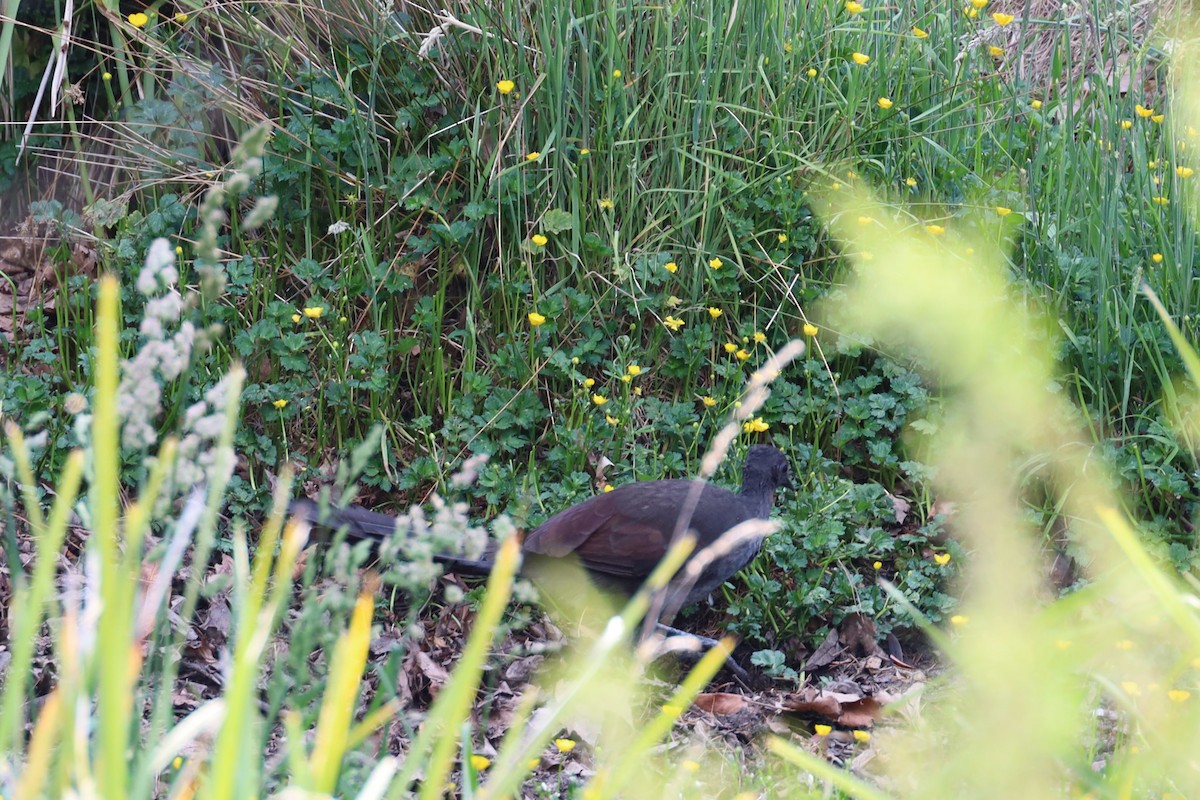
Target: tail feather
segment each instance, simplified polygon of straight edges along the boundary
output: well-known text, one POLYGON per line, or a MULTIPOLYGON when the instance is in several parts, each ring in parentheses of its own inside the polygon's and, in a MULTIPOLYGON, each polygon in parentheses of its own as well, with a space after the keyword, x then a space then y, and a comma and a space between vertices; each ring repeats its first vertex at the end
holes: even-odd
MULTIPOLYGON (((397 520, 392 516, 357 506, 342 508, 326 507, 307 499, 292 500, 289 509, 289 516, 300 518, 317 527, 332 530, 345 529, 349 538, 356 541, 368 540, 378 543, 390 538, 395 532, 397 520)), ((433 558, 446 567, 447 571, 468 575, 489 575, 494 564, 490 547, 481 559, 469 559, 462 556, 448 553, 437 553, 433 558)))

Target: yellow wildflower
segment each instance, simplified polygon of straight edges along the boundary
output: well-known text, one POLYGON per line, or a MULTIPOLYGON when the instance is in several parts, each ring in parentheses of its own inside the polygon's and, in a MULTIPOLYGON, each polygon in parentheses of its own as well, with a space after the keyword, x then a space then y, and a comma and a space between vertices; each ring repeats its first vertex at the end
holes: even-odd
POLYGON ((882 562, 877 560, 873 562, 872 566, 874 570, 880 570, 883 566, 882 562))
POLYGON ((672 331, 677 331, 685 324, 683 319, 667 315, 663 321, 664 326, 668 327, 672 331))
POLYGON ((832 728, 830 725, 822 724, 816 724, 814 727, 814 732, 819 736, 827 736, 832 732, 832 728))
POLYGON ((777 241, 781 244, 788 242, 788 237, 786 233, 781 232, 777 236, 777 241))
POLYGON ((1165 206, 1169 204, 1169 199, 1164 196, 1155 196, 1151 198, 1152 202, 1158 205, 1165 206))
POLYGON ((909 177, 905 179, 905 183, 908 187, 913 188, 918 187, 918 181, 913 177, 909 177))
POLYGON ((930 224, 925 226, 927 231, 934 236, 938 236, 944 234, 946 230, 944 227, 936 224, 930 224))
POLYGON ((1031 109, 1038 110, 1043 107, 1043 100, 1035 99, 1030 102, 1031 109))
POLYGON ((105 81, 111 81, 112 77, 111 72, 105 71, 102 75, 102 79, 105 81))
POLYGON ((886 110, 893 107, 894 103, 890 98, 886 97, 879 97, 877 101, 877 105, 882 109, 886 110))
POLYGON ((488 768, 491 763, 490 759, 485 756, 477 754, 475 754, 470 757, 470 764, 475 770, 480 771, 488 768))
POLYGON ((294 323, 298 323, 302 320, 301 314, 297 313, 292 315, 292 320, 294 323))
POLYGON ((1165 119, 1165 114, 1157 114, 1150 117, 1151 121, 1157 124, 1161 124, 1165 119))
POLYGON ((128 14, 128 22, 136 28, 142 28, 149 23, 149 18, 145 13, 139 12, 128 14))
POLYGON ((513 81, 505 79, 506 80, 500 80, 496 85, 497 91, 502 95, 509 95, 515 88, 515 84, 513 81))
POLYGON ((610 198, 601 198, 598 202, 599 207, 603 210, 612 210, 614 207, 614 201, 610 198))
POLYGON ((927 38, 929 34, 926 30, 924 30, 917 26, 913 26, 912 33, 916 38, 921 39, 927 38))
POLYGON ((996 24, 1002 27, 1007 25, 1014 21, 1015 16, 999 12, 996 12, 991 15, 996 24))
POLYGON ((998 58, 1003 56, 1005 52, 1003 48, 995 45, 990 45, 988 48, 989 55, 993 57, 998 58))
POLYGON ((627 366, 627 374, 635 377, 641 374, 642 370, 638 364, 634 363, 627 366))
POLYGON ((996 206, 995 210, 998 215, 1002 217, 1006 217, 1012 213, 1012 209, 1007 207, 1001 206, 996 206))
POLYGON ((595 384, 595 379, 590 377, 583 380, 582 384, 585 389, 591 389, 595 384))
POLYGON ((275 408, 281 410, 287 406, 288 402, 286 399, 277 399, 272 403, 275 408))
POLYGON ((1123 130, 1127 130, 1131 128, 1133 124, 1131 120, 1123 120, 1120 122, 1120 126, 1123 130))
POLYGON ((603 490, 604 493, 612 492, 614 489, 614 487, 610 485, 606 485, 603 490))
POLYGON ((608 399, 602 395, 598 394, 593 394, 591 399, 594 404, 598 406, 602 406, 608 402, 608 399))
POLYGON ((714 407, 717 403, 716 399, 710 396, 702 396, 700 399, 705 407, 714 407))
POLYGON ((1151 259, 1155 264, 1161 264, 1164 258, 1161 253, 1157 252, 1152 254, 1151 259))
POLYGON ((1135 113, 1142 118, 1149 118, 1154 114, 1153 109, 1137 104, 1135 107, 1135 113))
POLYGON ((321 317, 325 310, 323 306, 314 306, 312 307, 304 307, 303 312, 304 316, 311 319, 317 319, 321 317))
POLYGON ((1173 702, 1182 703, 1188 700, 1191 694, 1190 691, 1178 689, 1172 689, 1167 692, 1168 698, 1173 702))
POLYGON ((865 743, 869 741, 871 737, 870 733, 864 730, 855 730, 853 733, 853 737, 856 742, 865 743))
POLYGON ((933 558, 936 564, 940 566, 946 566, 950 561, 952 556, 948 553, 940 553, 934 554, 933 558))
POLYGON ((803 326, 802 330, 805 336, 814 337, 818 334, 819 330, 817 326, 811 323, 806 322, 803 326))
POLYGON ((847 12, 853 15, 861 12, 864 10, 864 6, 854 0, 847 0, 844 5, 847 12))
POLYGON ((764 432, 769 429, 769 425, 760 417, 756 417, 743 423, 743 431, 749 433, 755 433, 764 432))
POLYGON ((752 337, 755 343, 765 343, 767 336, 762 332, 755 332, 752 337))
POLYGON ((529 162, 537 161, 541 156, 540 151, 532 151, 526 155, 526 160, 529 162))
POLYGON ((818 71, 814 68, 809 68, 806 72, 807 77, 814 78, 818 76, 818 71))
POLYGON ((531 241, 535 246, 540 247, 544 247, 548 242, 548 238, 541 234, 535 234, 531 236, 531 241))
POLYGON ((617 79, 621 78, 623 74, 620 69, 614 69, 612 72, 612 76, 617 79))
POLYGON ((722 310, 716 307, 708 307, 708 314, 712 319, 716 319, 722 316, 723 313, 722 310))
POLYGON ((174 15, 174 19, 177 23, 181 24, 185 23, 188 19, 188 15, 182 12, 178 12, 174 15))
POLYGON ((989 0, 971 0, 971 5, 978 9, 983 9, 988 4, 989 0))
POLYGON ((709 268, 716 270, 721 268, 725 263, 718 257, 714 257, 708 262, 709 268))
POLYGON ((614 427, 618 425, 620 421, 619 417, 615 417, 607 414, 605 414, 605 419, 608 424, 614 427))
POLYGON ((669 261, 664 264, 664 269, 671 273, 676 273, 678 269, 677 263, 673 261, 669 261))
POLYGON ((540 326, 545 323, 547 318, 543 315, 537 312, 530 312, 527 316, 528 321, 531 326, 536 327, 540 326))
POLYGON ((588 148, 581 148, 579 152, 581 156, 588 156, 590 153, 590 149, 588 148))
POLYGON ((1193 176, 1194 172, 1193 168, 1182 166, 1177 166, 1175 170, 1177 175, 1181 178, 1187 179, 1193 176))
POLYGON ((554 743, 559 752, 568 753, 572 751, 577 744, 574 740, 567 738, 556 738, 554 743))
POLYGON ((738 359, 743 361, 749 359, 752 354, 744 349, 740 349, 734 354, 738 359))
POLYGON ((963 626, 969 623, 969 617, 965 615, 953 615, 950 619, 951 624, 955 626, 963 626))
POLYGON ((851 58, 857 65, 866 65, 870 60, 870 56, 857 51, 852 54, 851 58))

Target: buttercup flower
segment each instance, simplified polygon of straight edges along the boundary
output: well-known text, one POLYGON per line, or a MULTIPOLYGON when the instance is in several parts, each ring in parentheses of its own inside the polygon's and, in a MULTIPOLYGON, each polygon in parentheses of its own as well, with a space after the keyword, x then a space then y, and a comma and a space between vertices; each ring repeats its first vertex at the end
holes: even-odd
POLYGON ((574 740, 567 738, 559 738, 554 740, 554 744, 559 751, 563 753, 568 753, 576 747, 576 742, 574 740))
POLYGON ((912 33, 915 37, 919 39, 923 39, 928 37, 929 33, 919 27, 915 26, 912 29, 912 33))
POLYGON ((816 69, 810 67, 806 72, 807 77, 812 78, 817 77, 818 73, 816 69))
POLYGON ((1194 172, 1193 168, 1182 166, 1177 166, 1175 170, 1178 176, 1185 179, 1193 176, 1194 172))
POLYGON ((1151 255, 1151 260, 1156 264, 1161 264, 1164 258, 1161 253, 1157 252, 1151 255))
POLYGON ((847 0, 844 5, 847 12, 853 15, 861 12, 864 10, 864 6, 854 0, 847 0))
POLYGON ((913 177, 909 177, 905 179, 905 183, 908 187, 913 188, 917 187, 918 181, 913 177))
POLYGON ((996 24, 1002 27, 1011 23, 1015 18, 1013 15, 997 12, 991 15, 996 24))
POLYGON ((948 553, 940 553, 938 554, 934 554, 933 558, 936 564, 940 566, 946 566, 950 561, 952 556, 948 553))
POLYGON ((666 270, 671 273, 676 273, 678 269, 677 263, 673 261, 669 261, 663 265, 666 270))
POLYGON ((608 424, 612 426, 617 426, 620 421, 619 417, 615 417, 607 414, 605 414, 605 419, 608 424))
POLYGON ((969 617, 965 615, 953 615, 950 619, 951 624, 955 626, 962 626, 966 625, 969 621, 969 617))
POLYGON ((1127 130, 1131 128, 1133 124, 1131 120, 1121 120, 1120 125, 1123 130, 1127 130))
POLYGON ((822 724, 814 724, 814 732, 819 736, 827 736, 832 732, 832 728, 830 725, 822 724))
POLYGON ((810 323, 804 323, 802 330, 805 336, 811 337, 815 337, 819 331, 818 327, 810 323))
POLYGON ((708 307, 708 314, 712 319, 716 319, 722 316, 723 313, 722 310, 716 307, 708 307))
POLYGON ((304 316, 311 319, 315 319, 320 318, 323 314, 325 309, 321 306, 316 306, 312 307, 304 307, 303 312, 304 316))
POLYGON ((532 151, 526 155, 526 160, 530 162, 537 161, 541 155, 540 151, 532 151))
POLYGON ((515 84, 512 80, 500 80, 496 85, 497 91, 502 95, 509 95, 515 88, 515 84))
POLYGON ((893 107, 894 103, 890 98, 886 97, 880 97, 877 101, 877 105, 882 109, 886 110, 893 107))
POLYGON ((765 333, 761 332, 755 332, 752 337, 755 343, 762 343, 766 341, 766 337, 765 333))
POLYGON ((581 383, 585 389, 589 389, 595 385, 595 378, 587 378, 581 383))
POLYGON ((612 210, 614 207, 614 201, 610 198, 601 198, 598 202, 599 207, 603 210, 612 210))
POLYGON ((598 406, 601 406, 607 403, 608 399, 602 395, 598 394, 593 394, 591 399, 594 404, 598 406))
POLYGON ((543 325, 546 321, 547 318, 543 315, 537 312, 530 312, 527 316, 528 321, 531 326, 536 327, 543 325))
POLYGON ((882 562, 877 560, 873 562, 872 566, 874 570, 880 570, 883 566, 882 562))
POLYGON ((727 342, 723 346, 725 352, 729 354, 733 354, 737 352, 738 348, 737 344, 727 342))
POLYGON ((302 318, 300 314, 296 313, 297 314, 293 314, 291 318, 294 323, 298 323, 300 322, 302 318))
POLYGON ((738 359, 743 361, 749 359, 752 354, 744 349, 740 349, 734 354, 738 359))
POLYGON ((185 23, 188 19, 188 15, 182 12, 178 12, 174 15, 174 19, 177 23, 181 24, 185 23))
POLYGON ((781 232, 777 236, 777 241, 781 244, 788 242, 788 237, 786 233, 781 232))
POLYGON ((870 60, 870 56, 859 52, 854 52, 851 57, 854 62, 859 65, 866 65, 870 60))
POLYGON ((942 226, 935 224, 930 224, 925 226, 927 231, 931 234, 936 236, 944 234, 946 229, 942 226))
POLYGON ((286 399, 276 399, 272 404, 275 408, 281 410, 287 406, 288 402, 286 399))
POLYGON ((1038 110, 1043 107, 1043 100, 1035 99, 1030 102, 1031 109, 1038 110))
POLYGON ((995 209, 996 213, 1000 216, 1003 217, 1007 216, 1012 213, 1012 209, 1007 207, 1001 206, 996 206, 995 209))
POLYGON ((760 417, 756 417, 743 423, 743 431, 749 433, 765 432, 769 429, 769 425, 760 417))
POLYGON ((1181 703, 1187 701, 1190 697, 1190 691, 1178 689, 1172 689, 1167 692, 1169 698, 1172 702, 1181 703))
POLYGON ((672 331, 677 331, 685 324, 683 319, 671 316, 666 316, 662 323, 672 331))
POLYGON ((708 263, 709 267, 715 270, 719 269, 723 266, 724 262, 718 257, 713 257, 708 263))
POLYGON ((470 758, 471 765, 475 770, 480 771, 486 769, 490 766, 491 762, 487 757, 478 754, 474 754, 470 758))
POLYGON ((870 740, 871 734, 864 730, 855 730, 853 733, 853 737, 857 743, 864 743, 870 740))
POLYGON ((148 24, 149 18, 146 13, 139 12, 128 14, 128 22, 136 28, 142 28, 148 24))
POLYGON ((1135 113, 1142 118, 1149 118, 1154 114, 1153 109, 1145 107, 1138 103, 1135 107, 1135 113))
POLYGON ((989 55, 997 58, 1003 56, 1005 52, 1003 48, 995 45, 990 45, 988 48, 989 55))
POLYGON ((535 246, 540 247, 544 247, 548 242, 548 238, 541 234, 535 234, 531 236, 531 241, 535 246))
POLYGON ((716 399, 710 396, 702 396, 700 399, 704 406, 709 407, 714 407, 717 403, 716 399))
POLYGON ((641 374, 642 370, 639 365, 635 364, 630 364, 627 368, 627 374, 635 377, 641 374))
POLYGON ((1165 119, 1165 114, 1157 114, 1150 117, 1151 121, 1157 124, 1161 124, 1165 119))

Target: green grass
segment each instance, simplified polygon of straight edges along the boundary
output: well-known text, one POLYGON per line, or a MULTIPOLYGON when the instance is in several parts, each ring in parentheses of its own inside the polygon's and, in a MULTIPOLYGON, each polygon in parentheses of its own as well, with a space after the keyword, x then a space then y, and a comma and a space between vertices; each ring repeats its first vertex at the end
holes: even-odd
MULTIPOLYGON (((872 615, 882 631, 913 626, 910 606, 936 624, 954 612, 953 578, 972 550, 942 530, 936 442, 945 435, 959 390, 928 348, 906 349, 903 333, 923 320, 899 319, 886 331, 826 310, 848 296, 847 266, 868 267, 897 299, 910 287, 892 266, 906 237, 945 243, 964 268, 998 248, 1005 296, 1031 312, 1024 329, 991 331, 998 359, 1023 335, 1057 359, 1045 381, 1083 412, 1092 457, 1108 463, 1151 553, 1185 571, 1197 557, 1189 522, 1200 495, 1181 352, 1141 289, 1148 284, 1189 342, 1198 340, 1192 157, 1199 140, 1182 101, 1106 84, 1094 59, 1128 51, 1130 67, 1169 85, 1162 33, 1127 44, 1128 5, 1094 1, 1088 11, 1111 36, 1100 49, 1069 50, 1079 20, 1015 20, 1010 27, 942 0, 848 10, 842 3, 494 3, 466 9, 456 23, 407 5, 387 14, 367 4, 154 7, 140 29, 104 3, 76 8, 68 73, 84 100, 37 130, 23 168, 14 164, 19 125, 0 131, 0 189, 7 198, 36 194, 33 167, 83 163, 79 192, 30 207, 38 233, 52 233, 53 305, 26 308, 28 323, 0 352, 13 369, 0 386, 0 411, 35 443, 26 475, 5 461, 4 504, 50 505, 47 482, 72 464, 68 452, 93 440, 71 394, 96 383, 95 280, 73 266, 82 245, 122 284, 117 334, 120 357, 132 357, 150 297, 134 289, 154 238, 177 244, 184 320, 200 334, 185 371, 162 382, 161 407, 145 414, 161 438, 179 431, 182 464, 215 440, 197 431, 189 409, 204 399, 206 416, 228 413, 218 381, 236 363, 246 369, 225 511, 259 518, 281 464, 294 463, 305 486, 356 483, 372 506, 403 508, 442 491, 470 454, 493 456, 464 497, 476 523, 506 513, 523 526, 595 491, 592 453, 609 458, 608 483, 691 473, 757 368, 790 338, 806 339, 809 351, 783 373, 738 448, 765 439, 793 454, 801 489, 781 504, 785 526, 756 565, 727 590, 729 626, 749 639, 760 663, 795 664, 799 653, 772 651, 778 642, 814 643, 851 611, 872 615), (1021 46, 994 56, 987 45, 1017 27, 1059 40, 1047 73, 1017 80, 1009 68, 1021 46), (903 524, 888 493, 913 503, 903 524), (353 469, 330 466, 354 451, 353 469), (270 141, 238 145, 269 129, 270 141)), ((0 30, 0 52, 12 47, 12 123, 22 122, 45 63, 37 29, 58 30, 59 12, 26 3, 0 30)), ((1049 483, 1051 456, 1029 452, 1017 468, 1026 514, 1051 548, 1054 530, 1079 526, 1078 513, 1049 483)), ((161 479, 163 497, 176 498, 192 482, 144 460, 159 440, 123 450, 103 444, 109 468, 85 467, 85 475, 140 488, 161 479)), ((199 541, 202 562, 212 547, 237 557, 245 542, 215 525, 215 495, 199 541)), ((951 311, 967 297, 935 282, 923 288, 951 311)), ((122 727, 121 707, 102 706, 106 726, 122 727)), ((2 734, 13 735, 13 701, 5 699, 2 734)), ((200 576, 187 587, 188 610, 201 600, 200 576)), ((270 704, 277 713, 288 691, 271 687, 270 704)), ((84 413, 107 418, 100 393, 84 413)))

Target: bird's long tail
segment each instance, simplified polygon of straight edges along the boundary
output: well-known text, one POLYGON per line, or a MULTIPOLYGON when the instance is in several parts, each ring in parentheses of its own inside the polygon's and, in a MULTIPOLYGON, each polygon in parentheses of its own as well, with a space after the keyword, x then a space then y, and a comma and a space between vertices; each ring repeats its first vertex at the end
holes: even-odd
MULTIPOLYGON (((396 531, 397 520, 392 516, 357 506, 342 508, 326 507, 307 499, 296 499, 289 505, 289 516, 303 519, 316 527, 332 531, 345 529, 347 537, 353 541, 371 541, 377 544, 390 538, 396 531)), ((444 565, 447 571, 465 575, 487 575, 491 572, 494 562, 489 551, 481 559, 469 559, 462 556, 446 553, 435 554, 434 559, 444 565)))

